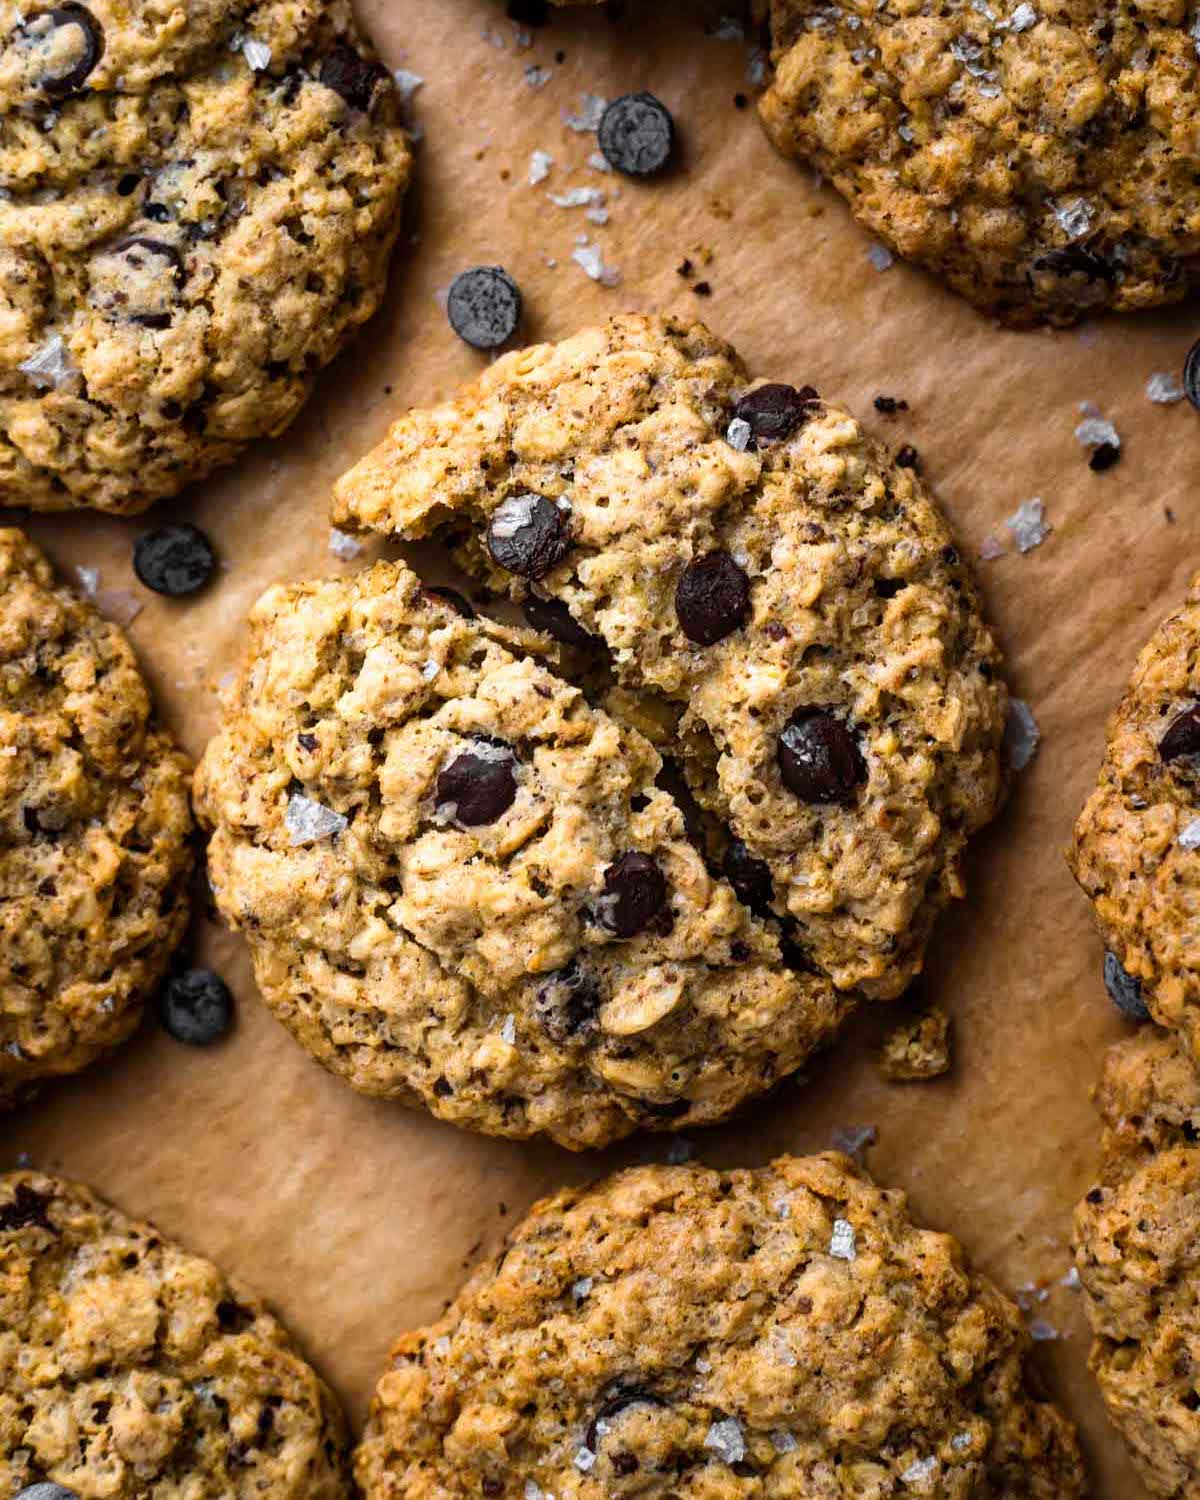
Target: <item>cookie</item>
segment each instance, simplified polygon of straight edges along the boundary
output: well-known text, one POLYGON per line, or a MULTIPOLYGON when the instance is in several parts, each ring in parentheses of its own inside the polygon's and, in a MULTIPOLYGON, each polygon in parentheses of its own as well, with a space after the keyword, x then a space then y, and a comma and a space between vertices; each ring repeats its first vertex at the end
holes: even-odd
POLYGON ((707 866, 687 838, 679 805, 655 783, 662 761, 645 737, 596 708, 538 658, 539 637, 468 617, 400 565, 381 563, 353 577, 272 588, 251 613, 248 661, 225 698, 222 726, 197 768, 196 813, 212 830, 208 871, 220 911, 248 940, 264 1000, 311 1054, 363 1092, 397 1098, 476 1131, 519 1137, 542 1132, 569 1148, 597 1147, 636 1129, 709 1123, 798 1068, 851 1007, 822 977, 786 968, 778 939, 707 866))
POLYGON ((411 161, 392 80, 357 33, 349 0, 204 0, 168 14, 150 0, 45 6, 35 0, 14 0, 0 20, 0 501, 50 511, 84 506, 133 513, 232 460, 247 444, 282 432, 307 398, 317 374, 379 305, 411 161))
POLYGON ((525 348, 498 361, 455 402, 400 418, 383 443, 338 482, 333 510, 336 526, 409 538, 440 531, 456 543, 460 561, 495 592, 551 601, 611 653, 611 668, 625 691, 674 712, 670 740, 698 801, 734 838, 742 863, 813 966, 843 988, 892 998, 918 973, 934 918, 963 888, 959 865, 968 837, 995 813, 1003 791, 1001 743, 1007 705, 996 644, 981 617, 978 594, 944 521, 918 477, 865 435, 854 418, 810 388, 753 381, 730 348, 697 323, 629 315, 555 345, 525 348))
POLYGON ((1068 857, 1073 873, 1090 900, 1103 943, 1136 986, 1155 1021, 1179 1031, 1192 1054, 1200 1060, 1200 938, 1194 916, 1200 899, 1200 679, 1200 577, 1193 578, 1182 608, 1162 623, 1138 657, 1130 684, 1108 727, 1105 752, 1096 787, 1079 816, 1068 857))
POLYGON ((83 1500, 347 1500, 351 1498, 344 1421, 329 1390, 298 1353, 290 1337, 254 1294, 227 1280, 215 1266, 173 1244, 150 1225, 129 1220, 79 1185, 32 1173, 0 1175, 0 1494, 17 1497, 29 1486, 56 1483, 83 1500))
POLYGON ((1076 1208, 1075 1223, 1076 1259, 1094 1337, 1090 1360, 1110 1416, 1126 1442, 1149 1493, 1178 1500, 1200 1493, 1200 1309, 1200 1076, 1178 1038, 1149 1028, 1110 1049, 1095 1099, 1105 1126, 1099 1179, 1076 1208))
POLYGON ((971 1271, 953 1238, 914 1225, 901 1192, 881 1190, 847 1158, 830 1154, 726 1173, 695 1167, 641 1167, 541 1202, 435 1324, 400 1338, 376 1393, 354 1468, 366 1500, 486 1495, 502 1500, 643 1496, 726 1497, 773 1495, 839 1500, 844 1497, 935 1496, 943 1500, 1067 1500, 1085 1493, 1081 1462, 1071 1424, 1038 1393, 1025 1364, 1030 1345, 1018 1309, 989 1282, 971 1271))
POLYGON ((770 0, 773 77, 760 105, 767 132, 782 153, 808 161, 842 193, 860 224, 897 253, 923 266, 986 312, 1016 324, 1040 320, 1061 324, 1107 309, 1127 311, 1179 300, 1195 285, 1200 238, 1200 190, 1194 169, 1200 75, 1190 12, 1182 5, 1092 4, 1082 0, 997 0, 993 3, 850 0, 836 7, 810 0, 770 0))
POLYGON ((901 1023, 884 1038, 878 1061, 879 1070, 884 1077, 897 1082, 921 1081, 942 1076, 951 1070, 952 1062, 950 1017, 943 1007, 935 1004, 927 1010, 901 1023))
POLYGON ((131 649, 120 630, 56 579, 46 558, 20 531, 0 529, 0 1107, 11 1103, 38 1082, 80 1070, 130 1036, 188 923, 187 886, 192 864, 188 762, 154 718, 147 689, 131 649))

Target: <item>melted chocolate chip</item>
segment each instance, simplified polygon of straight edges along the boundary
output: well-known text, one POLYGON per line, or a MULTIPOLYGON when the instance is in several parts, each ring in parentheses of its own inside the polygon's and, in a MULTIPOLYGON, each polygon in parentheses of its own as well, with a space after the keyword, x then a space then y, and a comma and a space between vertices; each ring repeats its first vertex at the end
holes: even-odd
POLYGON ((9 1203, 0 1205, 0 1232, 13 1231, 34 1227, 56 1232, 47 1212, 51 1199, 33 1190, 27 1183, 19 1182, 9 1203))
POLYGON ((80 34, 80 55, 67 71, 56 76, 44 77, 41 81, 42 90, 53 98, 60 99, 79 91, 101 60, 105 44, 104 33, 98 21, 85 6, 74 2, 53 8, 49 13, 49 19, 54 29, 69 27, 77 28, 80 34))
POLYGON ((604 872, 604 894, 599 905, 599 919, 602 926, 620 938, 630 938, 641 932, 665 912, 667 906, 668 888, 665 876, 653 858, 639 851, 629 851, 622 855, 604 872))
POLYGON ((1200 341, 1197 341, 1189 350, 1183 366, 1183 386, 1188 400, 1196 409, 1200 410, 1200 341))
POLYGON ((773 383, 762 386, 742 397, 734 408, 734 418, 749 423, 753 440, 766 442, 781 441, 789 437, 798 426, 812 415, 820 399, 814 387, 806 386, 798 389, 786 384, 773 383))
POLYGON ((536 494, 524 493, 504 499, 492 515, 487 535, 488 550, 498 565, 519 576, 533 580, 540 579, 562 560, 570 546, 570 530, 567 518, 550 499, 536 494))
POLYGON ((733 837, 726 848, 722 862, 722 871, 740 901, 761 917, 770 913, 774 892, 772 877, 766 862, 752 855, 744 841, 733 837))
POLYGON ((466 619, 476 619, 476 612, 473 606, 459 591, 447 586, 425 585, 422 589, 423 593, 447 605, 456 613, 466 619))
POLYGON ((1103 978, 1109 996, 1115 1007, 1127 1018, 1140 1023, 1150 1020, 1150 1013, 1145 1001, 1140 982, 1125 969, 1115 954, 1106 950, 1103 965, 1103 978))
POLYGON ((693 562, 683 571, 676 589, 675 608, 680 625, 689 640, 701 646, 711 646, 735 631, 745 622, 750 606, 750 583, 745 572, 727 551, 717 550, 693 562))
POLYGON ((522 610, 529 625, 563 643, 580 649, 591 650, 598 648, 601 643, 577 621, 563 602, 553 599, 545 599, 530 593, 522 602, 522 610))
POLYGON ((474 827, 494 823, 510 808, 516 796, 517 784, 514 772, 515 761, 511 749, 503 744, 480 740, 476 749, 462 752, 438 775, 436 787, 437 803, 460 827, 474 827))
POLYGON ((534 1003, 537 1020, 554 1040, 563 1043, 576 1039, 592 1029, 602 1002, 600 986, 595 976, 579 964, 577 960, 572 960, 568 965, 545 976, 537 988, 534 1003))
POLYGON ((599 1430, 601 1422, 609 1424, 626 1409, 638 1405, 648 1405, 665 1409, 669 1403, 651 1390, 631 1384, 618 1384, 604 1400, 594 1414, 586 1430, 584 1445, 595 1454, 602 1435, 599 1430))
POLYGON ((1051 250, 1034 261, 1034 270, 1045 271, 1057 276, 1081 274, 1089 281, 1102 281, 1111 286, 1116 285, 1117 275, 1115 267, 1096 253, 1079 246, 1069 246, 1051 250))
POLYGON ((365 113, 369 111, 377 86, 389 76, 381 64, 362 58, 351 46, 339 45, 323 60, 319 74, 320 82, 337 94, 352 108, 365 113))
POLYGON ((857 787, 867 778, 867 767, 854 736, 840 720, 824 710, 802 709, 792 716, 779 739, 777 757, 783 781, 789 789, 807 803, 853 803, 857 787))
POLYGON ((1176 714, 1158 743, 1158 752, 1161 760, 1168 763, 1182 757, 1200 754, 1200 701, 1176 714))

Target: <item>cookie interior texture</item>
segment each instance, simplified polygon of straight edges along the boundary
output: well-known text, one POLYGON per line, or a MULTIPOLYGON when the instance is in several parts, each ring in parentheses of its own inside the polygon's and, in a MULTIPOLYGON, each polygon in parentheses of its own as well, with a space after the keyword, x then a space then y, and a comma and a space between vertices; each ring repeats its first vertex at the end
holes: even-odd
POLYGON ((1182 608, 1164 621, 1140 654, 1128 688, 1108 726, 1106 747, 1097 785, 1078 818, 1068 859, 1078 882, 1089 897, 1104 944, 1142 987, 1143 999, 1157 1022, 1180 1031, 1193 1056, 1200 1057, 1200 936, 1195 915, 1200 903, 1200 869, 1190 833, 1200 815, 1200 727, 1190 752, 1186 735, 1190 714, 1200 697, 1200 580, 1194 578, 1182 608))
POLYGON ((1195 284, 1200 238, 1200 189, 1195 169, 1199 67, 1188 7, 1080 0, 999 0, 995 3, 851 0, 835 8, 813 0, 770 0, 774 76, 760 108, 767 131, 781 152, 808 160, 844 194, 856 219, 898 253, 927 267, 984 310, 1016 323, 1042 319, 1063 324, 1102 309, 1132 310, 1178 300, 1195 284))
POLYGON ((784 966, 778 936, 746 909, 688 841, 678 804, 655 784, 662 761, 645 737, 595 707, 539 659, 546 647, 535 634, 468 619, 404 567, 382 562, 352 578, 276 587, 252 613, 247 663, 226 698, 223 723, 196 772, 196 814, 214 830, 208 853, 211 882, 222 914, 247 935, 262 996, 308 1050, 362 1091, 399 1098, 470 1128, 517 1137, 540 1131, 573 1148, 601 1145, 642 1125, 661 1128, 712 1121, 795 1070, 831 1033, 852 1004, 822 977, 784 966))
POLYGON ((48 560, 19 530, 0 530, 0 1105, 12 1103, 38 1081, 77 1071, 124 1040, 138 1024, 144 999, 161 977, 188 921, 187 881, 192 867, 189 765, 168 734, 154 722, 147 687, 122 631, 55 578, 48 560))
POLYGON ((134 512, 226 463, 251 441, 280 433, 295 416, 320 370, 379 304, 411 162, 393 84, 357 32, 348 0, 200 0, 169 14, 148 0, 51 7, 16 0, 0 27, 0 501, 51 510, 80 506, 134 512))
POLYGON ((1182 1499, 1200 1492, 1200 1239, 1200 1075, 1178 1039, 1151 1027, 1110 1050, 1095 1100, 1105 1126, 1099 1180, 1077 1207, 1075 1219, 1076 1258, 1094 1338, 1090 1361, 1110 1415, 1126 1441, 1142 1479, 1152 1495, 1182 1499))
POLYGON ((825 1155, 723 1174, 695 1167, 643 1167, 545 1200, 518 1226, 498 1257, 482 1266, 439 1322, 400 1338, 378 1387, 354 1467, 367 1500, 457 1496, 530 1497, 791 1495, 817 1500, 916 1494, 1012 1500, 1062 1500, 1085 1493, 1072 1426, 1032 1385, 1024 1363, 1030 1345, 1018 1309, 989 1282, 971 1272, 953 1238, 914 1226, 899 1192, 881 1190, 844 1157, 825 1155))
POLYGON ((84 1500, 351 1500, 344 1421, 331 1393, 301 1357, 287 1333, 254 1295, 226 1279, 215 1266, 166 1240, 150 1225, 129 1220, 79 1185, 33 1173, 0 1175, 0 1493, 13 1496, 44 1480, 63 1485, 84 1500))
POLYGON ((607 649, 625 697, 675 712, 674 751, 700 804, 762 864, 768 902, 813 966, 840 987, 887 999, 900 993, 920 968, 933 920, 962 886, 959 863, 968 837, 994 814, 1004 790, 1000 750, 1006 706, 998 649, 981 617, 979 597, 940 513, 913 470, 899 466, 848 414, 809 390, 754 382, 731 349, 700 324, 628 315, 560 343, 522 349, 498 361, 452 403, 401 417, 382 444, 337 483, 334 524, 401 537, 448 534, 464 566, 498 594, 554 602, 607 649))

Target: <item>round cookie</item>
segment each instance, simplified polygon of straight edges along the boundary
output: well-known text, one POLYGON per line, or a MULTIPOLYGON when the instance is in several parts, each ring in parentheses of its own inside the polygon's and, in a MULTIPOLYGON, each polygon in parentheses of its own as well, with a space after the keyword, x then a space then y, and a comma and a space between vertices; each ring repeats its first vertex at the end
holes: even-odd
POLYGON ((665 1128, 710 1122, 797 1069, 850 1008, 823 979, 784 967, 778 941, 707 868, 685 835, 679 807, 655 782, 661 760, 647 740, 587 704, 582 695, 527 652, 538 638, 466 617, 402 566, 381 563, 351 578, 272 588, 252 611, 248 661, 225 699, 223 726, 204 754, 196 776, 196 814, 212 829, 209 875, 220 911, 247 936, 263 998, 308 1051, 363 1092, 397 1098, 471 1129, 517 1137, 543 1132, 572 1149, 599 1146, 641 1126, 665 1128))
POLYGON ((0 24, 0 503, 50 511, 84 506, 131 513, 228 463, 250 442, 281 433, 304 403, 316 376, 379 303, 411 161, 392 81, 357 33, 349 0, 205 0, 168 12, 150 0, 95 0, 50 7, 33 0, 14 0, 0 24))
POLYGON ((354 1468, 366 1500, 493 1496, 496 1500, 652 1496, 715 1500, 771 1494, 818 1500, 923 1496, 954 1500, 1067 1500, 1085 1492, 1073 1427, 1037 1391, 1024 1364, 1030 1345, 1018 1309, 989 1282, 971 1272, 953 1238, 914 1226, 901 1193, 879 1189, 846 1158, 830 1154, 726 1173, 695 1167, 644 1167, 545 1200, 516 1228, 498 1258, 483 1265, 438 1323, 400 1338, 376 1393, 354 1468))
POLYGON ((996 645, 981 618, 978 594, 943 519, 912 469, 899 466, 844 410, 822 401, 812 389, 754 382, 728 346, 699 324, 629 315, 555 345, 526 348, 497 361, 453 403, 400 418, 383 443, 337 483, 335 525, 413 538, 440 529, 457 538, 461 560, 492 589, 553 604, 608 648, 624 691, 671 708, 679 726, 670 736, 698 800, 736 839, 729 852, 752 899, 787 919, 810 962, 838 985, 886 998, 900 993, 918 970, 935 916, 962 888, 960 862, 968 836, 994 815, 1003 792, 1001 745, 1007 703, 996 645))
POLYGON ((920 263, 983 310, 1013 323, 1045 320, 1062 324, 1104 309, 1131 310, 1179 300, 1195 285, 1200 238, 1200 187, 1195 170, 1200 74, 1190 10, 1182 4, 1091 3, 1087 0, 1000 0, 990 3, 848 0, 837 8, 808 0, 770 0, 774 76, 760 106, 766 129, 781 152, 807 160, 843 194, 859 222, 898 254, 920 263))
POLYGON ((19 530, 0 530, 0 1109, 41 1081, 78 1071, 129 1037, 140 1019, 144 1000, 161 978, 186 927, 192 857, 188 762, 171 739, 154 721, 148 692, 129 644, 117 627, 55 579, 49 562, 19 530))
POLYGON ((1090 899, 1103 942, 1140 988, 1153 1019, 1180 1032, 1194 1057, 1200 1057, 1200 871, 1196 851, 1200 830, 1200 574, 1193 580, 1181 609, 1163 622, 1139 655, 1129 687, 1108 726, 1106 747, 1097 785, 1078 818, 1068 859, 1074 875, 1090 899))
POLYGON ((288 1334, 253 1294, 226 1279, 215 1266, 164 1239, 152 1226, 128 1220, 81 1186, 31 1172, 0 1176, 0 1493, 17 1498, 29 1486, 60 1484, 79 1500, 351 1500, 348 1470, 345 1425, 331 1392, 300 1356, 288 1334))
POLYGON ((1200 1153, 1200 1075, 1177 1038, 1150 1027, 1110 1049, 1095 1100, 1105 1125, 1099 1180, 1077 1207, 1075 1218, 1076 1258, 1094 1338, 1090 1360, 1110 1416, 1126 1441, 1146 1488, 1154 1495, 1179 1500, 1200 1494, 1200 1153))

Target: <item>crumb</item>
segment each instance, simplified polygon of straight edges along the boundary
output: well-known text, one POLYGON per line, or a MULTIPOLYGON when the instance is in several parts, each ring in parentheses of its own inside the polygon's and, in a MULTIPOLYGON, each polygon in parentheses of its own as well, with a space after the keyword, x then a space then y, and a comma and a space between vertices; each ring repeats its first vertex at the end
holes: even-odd
POLYGON ((909 410, 907 401, 902 398, 879 394, 874 397, 874 403, 875 410, 885 415, 893 415, 900 411, 905 411, 909 410))
POLYGON ((883 1044, 878 1065, 882 1075, 894 1081, 918 1081, 941 1076, 951 1068, 950 1018, 941 1006, 935 1005, 917 1017, 904 1021, 891 1032, 883 1044))
POLYGON ((895 453, 895 462, 900 467, 919 472, 921 468, 921 461, 917 450, 910 444, 905 444, 895 453))
POLYGON ((706 279, 695 283, 693 290, 697 296, 708 297, 712 295, 712 286, 706 279))
POLYGON ((678 275, 686 280, 694 274, 694 266, 692 261, 685 257, 676 269, 678 275))

